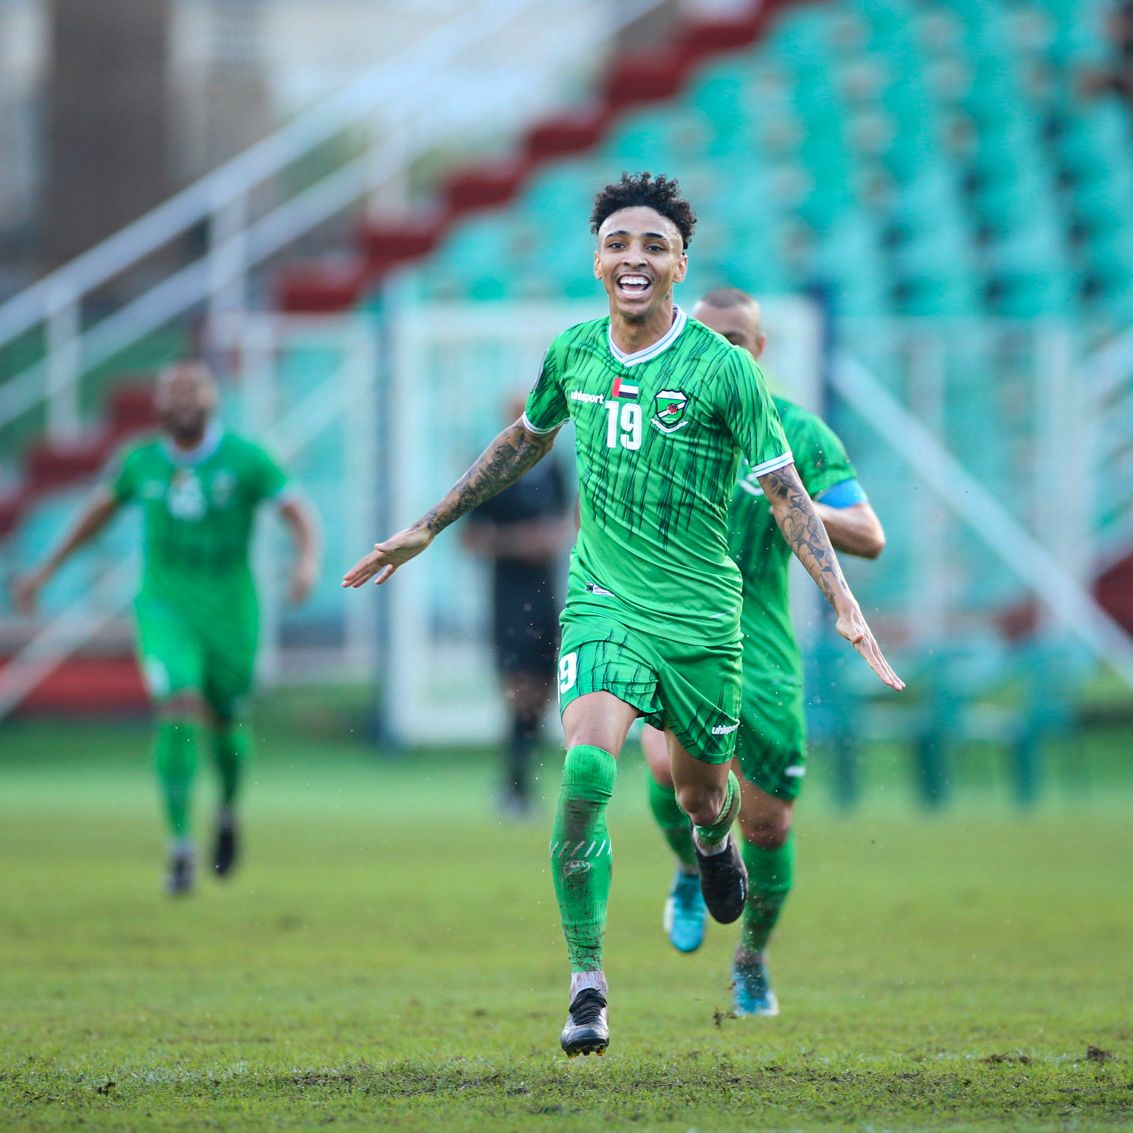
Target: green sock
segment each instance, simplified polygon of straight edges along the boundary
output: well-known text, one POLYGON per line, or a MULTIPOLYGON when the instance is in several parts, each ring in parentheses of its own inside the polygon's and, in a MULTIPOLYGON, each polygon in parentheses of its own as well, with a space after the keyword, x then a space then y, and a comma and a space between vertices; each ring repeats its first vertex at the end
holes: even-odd
POLYGON ((195 721, 184 719, 163 719, 158 721, 154 746, 155 767, 162 793, 169 828, 174 838, 184 838, 188 835, 190 798, 197 760, 198 726, 195 721))
POLYGON ((782 846, 776 849, 767 849, 744 842, 741 853, 749 875, 749 890, 742 921, 741 946, 745 951, 762 952, 766 946, 792 887, 794 862, 794 836, 792 831, 782 846))
POLYGON ((696 825, 696 837, 703 847, 722 842, 727 835, 740 810, 741 799, 739 783, 734 773, 729 770, 724 804, 715 821, 707 826, 696 825))
POLYGON ((611 872, 612 853, 605 818, 606 805, 611 797, 616 777, 617 765, 613 756, 601 748, 578 744, 567 752, 550 850, 552 873, 572 972, 600 970, 611 872))
POLYGON ((211 736, 212 753, 220 778, 221 791, 220 802, 222 807, 227 808, 234 804, 238 795, 247 761, 250 743, 246 730, 242 725, 234 724, 214 731, 211 736))
POLYGON ((648 794, 651 811, 666 841, 682 864, 692 870, 696 869, 696 862, 688 816, 681 810, 672 787, 664 787, 657 783, 649 774, 648 779, 648 794))

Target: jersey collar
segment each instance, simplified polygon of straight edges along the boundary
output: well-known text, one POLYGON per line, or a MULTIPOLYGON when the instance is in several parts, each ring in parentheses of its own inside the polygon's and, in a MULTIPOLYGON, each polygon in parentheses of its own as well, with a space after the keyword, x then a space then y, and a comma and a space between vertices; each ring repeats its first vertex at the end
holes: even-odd
POLYGON ((215 453, 220 444, 224 431, 218 422, 212 421, 208 425, 201 441, 190 450, 179 449, 168 437, 163 437, 163 443, 168 456, 174 464, 185 466, 199 464, 215 453))
POLYGON ((612 336, 612 328, 608 328, 608 342, 610 350, 616 360, 628 368, 651 360, 661 354, 678 339, 687 322, 687 316, 679 306, 674 306, 673 319, 669 329, 662 338, 640 351, 630 354, 625 353, 614 342, 612 336))

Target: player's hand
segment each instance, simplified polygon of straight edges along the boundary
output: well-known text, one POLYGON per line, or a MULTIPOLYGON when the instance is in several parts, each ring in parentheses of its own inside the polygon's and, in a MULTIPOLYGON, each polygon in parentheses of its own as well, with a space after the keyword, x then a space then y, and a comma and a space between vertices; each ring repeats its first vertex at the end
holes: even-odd
POLYGON ((13 604, 20 613, 29 616, 34 614, 37 606, 39 593, 48 578, 47 572, 40 568, 19 577, 13 582, 11 592, 13 604))
POLYGON ((293 604, 297 605, 303 602, 310 594, 317 580, 318 570, 317 565, 314 560, 301 560, 296 563, 292 576, 289 591, 289 601, 293 604))
POLYGON ((882 681, 888 686, 898 691, 905 689, 905 684, 888 663, 861 612, 855 603, 853 607, 839 614, 836 624, 837 632, 851 643, 882 681))
POLYGON ((376 545, 373 551, 358 562, 345 575, 342 584, 343 588, 359 588, 372 577, 376 585, 386 582, 400 565, 415 557, 427 548, 434 537, 423 527, 411 527, 376 545))

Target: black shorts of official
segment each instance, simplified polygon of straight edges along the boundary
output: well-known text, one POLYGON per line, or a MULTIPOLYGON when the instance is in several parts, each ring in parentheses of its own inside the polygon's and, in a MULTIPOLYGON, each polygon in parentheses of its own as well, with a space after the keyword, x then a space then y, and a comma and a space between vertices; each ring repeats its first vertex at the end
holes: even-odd
POLYGON ((554 681, 559 641, 558 603, 550 576, 540 573, 537 577, 532 571, 518 577, 516 572, 508 572, 508 576, 497 578, 494 588, 493 642, 497 668, 502 675, 522 673, 554 681))

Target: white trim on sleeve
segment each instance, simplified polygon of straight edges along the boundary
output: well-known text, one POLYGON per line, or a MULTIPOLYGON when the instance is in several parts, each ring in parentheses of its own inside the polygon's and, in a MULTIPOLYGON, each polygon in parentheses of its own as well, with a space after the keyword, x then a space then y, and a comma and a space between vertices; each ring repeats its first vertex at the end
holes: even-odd
POLYGON ((521 418, 522 423, 525 429, 532 433, 539 435, 545 435, 555 432, 563 426, 569 418, 569 414, 556 424, 546 429, 539 428, 532 423, 524 411, 521 418))
POLYGON ((779 469, 793 463, 793 454, 789 449, 785 454, 768 460, 757 466, 752 467, 747 475, 758 477, 779 469))

